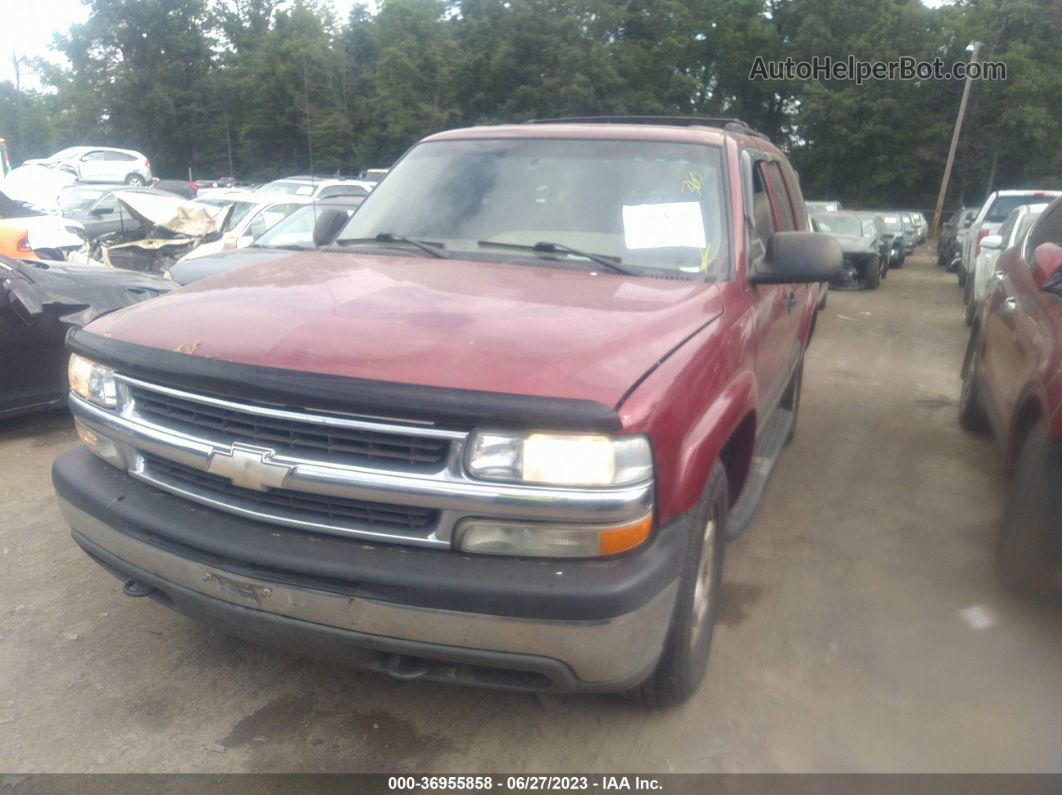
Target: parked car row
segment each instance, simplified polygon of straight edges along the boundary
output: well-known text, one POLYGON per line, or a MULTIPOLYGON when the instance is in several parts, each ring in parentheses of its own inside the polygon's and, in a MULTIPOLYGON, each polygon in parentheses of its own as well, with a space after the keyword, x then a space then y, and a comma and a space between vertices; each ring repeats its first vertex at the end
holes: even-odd
MULTIPOLYGON (((831 235, 838 241, 844 253, 844 267, 840 275, 830 286, 848 289, 876 289, 887 275, 890 268, 902 268, 906 258, 916 246, 925 241, 928 226, 922 213, 892 210, 849 211, 821 209, 813 212, 812 219, 816 229, 831 235)), ((809 202, 808 207, 840 207, 838 202, 809 202)))

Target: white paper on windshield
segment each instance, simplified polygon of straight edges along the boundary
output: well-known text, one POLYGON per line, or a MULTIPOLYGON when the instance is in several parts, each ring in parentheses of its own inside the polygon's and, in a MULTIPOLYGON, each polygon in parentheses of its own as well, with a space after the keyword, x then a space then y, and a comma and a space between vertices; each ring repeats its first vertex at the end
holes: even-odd
POLYGON ((704 248, 706 241, 700 202, 673 202, 657 204, 623 205, 622 212, 626 247, 630 250, 677 247, 704 248))

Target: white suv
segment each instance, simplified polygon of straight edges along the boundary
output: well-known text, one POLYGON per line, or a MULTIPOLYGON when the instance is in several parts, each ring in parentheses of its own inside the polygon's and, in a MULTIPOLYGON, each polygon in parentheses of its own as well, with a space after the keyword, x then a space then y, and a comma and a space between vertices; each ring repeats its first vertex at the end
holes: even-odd
POLYGON ((47 158, 28 160, 23 164, 44 165, 72 173, 82 182, 123 183, 133 186, 147 186, 152 180, 150 161, 141 153, 131 150, 106 147, 76 146, 64 149, 47 158))
POLYGON ((965 284, 968 274, 973 274, 976 257, 981 252, 981 240, 988 235, 995 234, 1009 214, 1017 207, 1023 205, 1046 205, 1062 193, 1058 191, 1028 189, 995 191, 991 194, 981 207, 967 231, 962 245, 961 258, 957 273, 960 286, 965 284))

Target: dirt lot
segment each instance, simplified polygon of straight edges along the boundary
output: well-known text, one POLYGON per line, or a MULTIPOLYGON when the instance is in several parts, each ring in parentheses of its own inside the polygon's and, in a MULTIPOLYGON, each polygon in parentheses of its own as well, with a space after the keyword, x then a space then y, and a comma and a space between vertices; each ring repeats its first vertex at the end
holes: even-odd
POLYGON ((1001 507, 1004 477, 991 442, 960 431, 956 421, 957 372, 966 337, 956 282, 921 254, 905 270, 893 272, 877 293, 832 293, 809 355, 798 435, 784 455, 754 525, 728 550, 724 607, 708 678, 691 704, 652 714, 614 697, 547 698, 400 682, 263 650, 217 634, 150 601, 126 599, 116 581, 76 549, 55 507, 49 477, 51 459, 75 443, 68 416, 60 413, 8 421, 0 433, 0 771, 662 771, 1062 771, 1062 610, 1019 602, 1002 593, 991 572, 993 529, 1001 507))

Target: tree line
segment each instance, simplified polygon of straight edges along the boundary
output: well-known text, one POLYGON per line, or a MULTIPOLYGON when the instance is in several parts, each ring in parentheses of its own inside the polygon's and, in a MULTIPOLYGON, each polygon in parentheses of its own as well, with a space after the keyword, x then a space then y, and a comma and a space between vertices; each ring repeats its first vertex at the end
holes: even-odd
POLYGON ((1062 49, 1056 45, 1062 10, 1059 0, 962 0, 930 10, 916 0, 382 0, 378 7, 356 6, 345 20, 326 2, 291 0, 86 0, 90 17, 55 39, 66 64, 31 63, 46 89, 38 91, 0 82, 0 129, 16 162, 79 143, 108 144, 144 151, 157 175, 213 177, 231 174, 250 181, 308 171, 345 174, 391 163, 420 136, 451 127, 570 115, 671 114, 739 117, 768 135, 792 156, 808 197, 841 198, 851 203, 932 207, 962 90, 961 80, 869 81, 749 79, 755 59, 810 61, 813 56, 883 61, 909 56, 922 60, 965 61, 968 42, 982 41, 981 59, 1005 62, 1008 79, 975 83, 957 156, 948 205, 977 202, 989 189, 1026 184, 1062 188, 1062 158, 1055 134, 1062 120, 1062 49))

